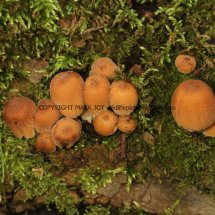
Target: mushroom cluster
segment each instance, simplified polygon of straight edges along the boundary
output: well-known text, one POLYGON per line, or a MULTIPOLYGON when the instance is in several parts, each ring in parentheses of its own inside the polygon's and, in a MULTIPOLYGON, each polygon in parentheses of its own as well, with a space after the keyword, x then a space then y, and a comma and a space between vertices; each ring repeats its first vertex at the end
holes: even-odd
MULTIPOLYGON (((179 85, 175 90, 172 97, 171 104, 171 108, 173 117, 177 124, 181 127, 191 132, 199 131, 203 131, 204 135, 212 137, 215 137, 215 96, 212 89, 204 82, 200 80, 190 79, 179 84, 179 85)), ((196 65, 196 61, 194 57, 187 55, 179 55, 175 61, 175 65, 179 72, 186 74, 191 72, 195 69, 196 65)))
POLYGON ((38 134, 35 144, 36 150, 44 152, 55 152, 56 146, 60 148, 64 147, 69 148, 73 146, 80 138, 82 129, 81 120, 86 120, 92 124, 95 130, 99 135, 104 136, 113 135, 118 129, 126 134, 131 133, 137 126, 136 120, 130 115, 134 110, 138 101, 138 94, 135 86, 131 83, 123 80, 117 81, 113 80, 119 71, 119 67, 109 58, 103 57, 96 60, 92 65, 89 77, 84 81, 80 75, 73 71, 67 71, 61 72, 54 76, 50 83, 50 99, 41 99, 37 105, 31 100, 23 96, 17 96, 7 101, 3 109, 3 117, 5 122, 15 136, 19 138, 25 137, 26 139, 34 137, 37 132, 38 134))

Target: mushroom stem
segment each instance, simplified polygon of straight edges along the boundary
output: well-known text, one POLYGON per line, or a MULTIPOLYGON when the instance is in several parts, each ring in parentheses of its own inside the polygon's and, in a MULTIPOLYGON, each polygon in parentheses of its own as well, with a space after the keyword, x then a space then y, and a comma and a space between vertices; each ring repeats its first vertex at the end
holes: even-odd
POLYGON ((120 145, 119 152, 121 159, 122 159, 126 158, 127 154, 127 144, 126 139, 128 135, 124 133, 123 132, 120 136, 120 145))

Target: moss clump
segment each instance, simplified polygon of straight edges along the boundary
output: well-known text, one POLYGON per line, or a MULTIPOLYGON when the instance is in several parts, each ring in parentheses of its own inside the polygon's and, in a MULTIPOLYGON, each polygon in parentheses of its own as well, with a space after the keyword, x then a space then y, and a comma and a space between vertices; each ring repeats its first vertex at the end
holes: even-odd
POLYGON ((117 169, 101 171, 98 167, 97 169, 90 167, 92 168, 89 168, 81 169, 79 175, 78 175, 76 180, 78 180, 81 184, 81 189, 85 191, 90 192, 93 194, 95 194, 98 188, 103 187, 112 182, 112 179, 117 173, 124 172, 123 168, 117 168, 117 169))

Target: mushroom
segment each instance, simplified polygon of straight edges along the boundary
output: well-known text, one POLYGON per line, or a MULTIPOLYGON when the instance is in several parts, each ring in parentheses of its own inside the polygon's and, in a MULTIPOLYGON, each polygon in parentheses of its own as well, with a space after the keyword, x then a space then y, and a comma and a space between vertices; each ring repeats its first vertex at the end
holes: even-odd
POLYGON ((90 74, 95 74, 107 77, 109 79, 113 79, 119 71, 119 68, 110 58, 106 57, 102 57, 97 59, 96 59, 92 65, 91 68, 90 74))
POLYGON ((121 116, 126 115, 130 115, 134 110, 137 104, 138 100, 138 96, 137 91, 134 85, 128 82, 124 81, 115 81, 111 84, 110 91, 110 105, 113 110, 116 114, 121 116))
POLYGON ((65 117, 74 118, 78 117, 82 113, 84 109, 84 105, 83 92, 84 82, 82 78, 78 73, 71 71, 65 71, 67 72, 62 72, 58 74, 51 80, 50 87, 50 93, 52 101, 56 104, 59 108, 60 113, 64 115, 65 117))
POLYGON ((66 148, 70 148, 71 147, 77 142, 80 137, 81 133, 81 129, 82 127, 80 122, 70 118, 63 118, 58 121, 57 122, 52 129, 52 134, 55 144, 60 148, 66 146, 66 148))
POLYGON ((135 119, 131 116, 119 116, 118 127, 118 129, 122 132, 123 132, 120 136, 120 146, 119 151, 121 159, 126 157, 127 149, 127 144, 126 139, 129 133, 131 133, 136 129, 137 125, 137 123, 135 119))
POLYGON ((137 127, 137 123, 135 119, 131 116, 119 116, 118 127, 118 129, 124 133, 129 134, 127 133, 132 133, 136 128, 137 127))
POLYGON ((91 124, 95 116, 88 111, 90 110, 85 110, 81 115, 81 119, 84 121, 86 121, 91 124))
POLYGON ((203 131, 203 134, 206 136, 211 137, 215 137, 215 124, 213 124, 213 125, 203 131))
POLYGON ((93 125, 96 132, 102 136, 107 136, 112 135, 117 131, 118 117, 115 113, 109 110, 105 110, 107 111, 102 112, 98 115, 97 115, 93 121, 93 125))
POLYGON ((178 55, 176 59, 175 60, 175 65, 179 72, 186 74, 188 74, 192 72, 196 67, 196 61, 194 57, 193 56, 185 55, 178 55))
POLYGON ((58 111, 56 106, 53 101, 52 101, 48 99, 43 99, 39 101, 36 112, 34 118, 34 124, 35 130, 39 133, 43 132, 44 131, 50 130, 51 128, 58 119, 59 119, 60 115, 59 111, 58 111))
POLYGON ((19 138, 25 137, 27 139, 31 138, 35 136, 35 133, 33 124, 33 120, 36 109, 36 106, 34 102, 28 98, 22 96, 18 96, 11 99, 7 102, 6 103, 3 109, 3 118, 5 122, 15 136, 19 138))
POLYGON ((200 131, 205 129, 212 125, 215 121, 215 97, 210 87, 204 82, 200 80, 194 80, 190 79, 183 82, 176 88, 174 92, 172 97, 171 106, 173 117, 177 124, 187 130, 191 132, 196 131, 200 131))
POLYGON ((88 111, 94 116, 106 110, 109 106, 109 100, 110 88, 110 84, 107 78, 99 75, 91 75, 93 76, 89 76, 86 80, 84 88, 84 101, 88 111))
POLYGON ((53 139, 52 135, 50 131, 49 132, 45 131, 45 132, 40 133, 36 140, 35 145, 37 151, 45 152, 49 153, 50 152, 55 152, 56 150, 56 146, 53 139))

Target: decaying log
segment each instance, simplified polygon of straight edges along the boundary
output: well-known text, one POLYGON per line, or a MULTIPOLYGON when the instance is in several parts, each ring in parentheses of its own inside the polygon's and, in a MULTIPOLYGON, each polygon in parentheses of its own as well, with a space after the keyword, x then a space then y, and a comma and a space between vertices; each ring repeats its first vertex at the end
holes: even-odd
POLYGON ((176 189, 177 185, 173 185, 166 183, 161 183, 156 179, 152 179, 148 182, 135 184, 130 187, 130 191, 127 191, 127 183, 124 176, 122 174, 118 174, 113 180, 113 182, 105 187, 98 190, 98 194, 101 196, 108 197, 110 201, 110 204, 116 207, 120 207, 124 205, 128 205, 131 207, 138 207, 148 212, 158 214, 164 214, 167 209, 172 208, 175 204, 174 214, 193 215, 215 215, 215 197, 212 195, 202 194, 194 188, 190 188, 185 191, 182 195, 177 194, 176 189))
MULTIPOLYGON (((215 196, 207 194, 203 194, 193 188, 189 188, 181 195, 177 193, 176 189, 177 185, 173 185, 166 182, 161 183, 156 179, 151 179, 150 181, 142 183, 135 183, 131 186, 129 192, 127 185, 127 180, 125 175, 120 173, 113 178, 112 183, 108 184, 106 187, 102 187, 98 189, 96 194, 92 194, 82 190, 82 195, 84 196, 83 201, 84 205, 98 204, 105 205, 110 204, 114 207, 118 208, 126 205, 132 208, 137 208, 145 210, 147 212, 155 214, 164 214, 168 208, 173 208, 173 214, 194 215, 215 215, 215 196)), ((15 193, 11 205, 11 211, 18 213, 22 212, 26 210, 32 210, 39 206, 43 204, 45 200, 45 196, 36 197, 34 201, 30 201, 24 202, 25 196, 24 190, 20 190, 15 193)), ((76 199, 80 198, 79 194, 72 190, 71 198, 75 197, 76 199)), ((72 186, 71 181, 67 186, 72 186)))
MULTIPOLYGON (((164 214, 167 209, 170 208, 174 211, 174 214, 191 215, 215 215, 215 196, 199 192, 196 188, 191 188, 178 192, 178 185, 168 182, 164 179, 161 181, 155 178, 150 178, 146 179, 146 182, 134 182, 130 187, 129 192, 128 189, 127 176, 123 173, 119 173, 114 176, 111 183, 107 184, 105 187, 101 187, 97 190, 96 194, 92 194, 81 189, 81 183, 75 179, 80 169, 83 168, 83 164, 90 166, 100 165, 100 169, 107 169, 116 168, 120 166, 126 166, 126 161, 116 162, 117 150, 115 153, 107 150, 104 146, 99 145, 95 145, 87 148, 84 148, 82 152, 78 151, 74 156, 65 156, 60 152, 52 157, 59 157, 60 161, 67 167, 68 171, 61 174, 59 173, 55 176, 62 178, 71 191, 71 198, 82 202, 82 204, 89 205, 93 204, 110 205, 119 208, 125 205, 135 209, 138 208, 154 214, 164 214), (76 190, 71 188, 76 187, 76 190)), ((15 193, 11 186, 5 186, 7 193, 8 198, 7 198, 9 207, 7 211, 16 213, 25 211, 26 210, 33 210, 44 205, 46 200, 46 195, 36 197, 35 199, 26 201, 26 195, 24 189, 16 189, 15 193)), ((5 210, 0 204, 0 214, 4 214, 5 210)), ((50 162, 57 162, 59 161, 53 160, 50 156, 50 162)))

